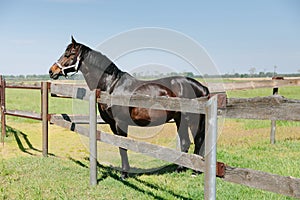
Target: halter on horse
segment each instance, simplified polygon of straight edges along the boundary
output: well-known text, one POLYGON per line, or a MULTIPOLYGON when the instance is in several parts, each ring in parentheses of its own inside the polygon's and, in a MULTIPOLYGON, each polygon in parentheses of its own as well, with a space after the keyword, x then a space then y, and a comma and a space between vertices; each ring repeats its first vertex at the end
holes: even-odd
MULTIPOLYGON (((208 88, 204 86, 192 78, 179 76, 163 78, 149 81, 142 81, 135 78, 129 74, 120 70, 111 60, 99 52, 95 51, 84 45, 76 42, 72 36, 72 43, 68 45, 64 53, 57 62, 53 64, 48 73, 52 79, 57 79, 61 76, 68 76, 69 73, 77 73, 79 69, 82 73, 90 90, 99 89, 113 95, 145 95, 156 96, 175 97, 192 99, 209 95, 208 88)), ((205 115, 180 112, 132 107, 116 106, 114 105, 110 106, 98 103, 98 107, 101 117, 110 127, 114 134, 127 137, 128 126, 154 126, 164 124, 172 119, 176 122, 177 130, 180 139, 181 151, 188 152, 191 143, 187 132, 189 127, 194 139, 195 146, 194 153, 203 156, 203 144, 205 137, 205 115)), ((119 148, 122 162, 122 178, 126 178, 130 169, 127 153, 127 149, 119 148)))

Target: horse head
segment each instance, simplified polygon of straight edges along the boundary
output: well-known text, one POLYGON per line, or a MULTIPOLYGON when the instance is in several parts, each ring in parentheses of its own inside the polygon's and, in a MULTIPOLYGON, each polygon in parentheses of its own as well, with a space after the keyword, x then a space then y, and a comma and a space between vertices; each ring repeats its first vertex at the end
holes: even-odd
POLYGON ((58 61, 54 63, 51 67, 49 71, 49 74, 52 79, 57 79, 61 76, 63 76, 67 77, 68 75, 68 73, 74 73, 78 72, 81 62, 81 56, 80 58, 81 50, 81 44, 77 43, 73 37, 72 35, 71 41, 72 40, 71 44, 68 45, 65 51, 62 56, 58 59, 58 61))

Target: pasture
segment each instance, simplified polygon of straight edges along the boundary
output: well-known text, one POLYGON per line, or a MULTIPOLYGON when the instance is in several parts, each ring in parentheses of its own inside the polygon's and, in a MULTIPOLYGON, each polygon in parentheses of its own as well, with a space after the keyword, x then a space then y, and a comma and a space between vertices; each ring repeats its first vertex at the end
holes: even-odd
MULTIPOLYGON (((120 174, 117 168, 120 164, 117 148, 106 146, 101 143, 99 148, 106 149, 104 153, 99 154, 98 180, 99 184, 95 187, 89 187, 88 151, 86 146, 87 140, 77 134, 55 126, 50 126, 49 133, 49 158, 41 158, 41 123, 31 120, 12 117, 7 117, 7 123, 9 127, 8 134, 5 140, 5 145, 0 147, 0 195, 2 199, 196 199, 203 196, 203 175, 192 176, 191 169, 181 173, 175 173, 176 166, 142 156, 138 156, 136 159, 130 158, 133 167, 146 169, 166 166, 159 170, 133 175, 123 182, 119 178, 120 174)), ((270 121, 232 119, 220 120, 221 129, 218 141, 218 160, 232 166, 255 169, 285 176, 300 177, 299 167, 300 163, 300 123, 283 121, 277 122, 276 145, 269 145, 270 121)), ((217 178, 217 199, 292 199, 292 198, 225 182, 217 178)), ((27 90, 7 89, 7 108, 36 111, 40 111, 40 92, 27 90)), ((49 113, 73 113, 81 103, 66 99, 50 98, 49 113)), ((256 90, 234 91, 228 93, 228 97, 244 97, 267 96, 272 93, 272 89, 254 89, 256 90)), ((284 87, 279 89, 279 93, 288 98, 300 99, 300 87, 284 87)), ((175 124, 167 124, 161 130, 157 137, 175 138, 175 124)), ((107 125, 99 125, 99 129, 109 133, 110 131, 107 125)), ((163 145, 174 144, 166 138, 163 145)), ((134 136, 137 130, 131 129, 129 135, 134 136)), ((130 157, 137 157, 135 153, 129 153, 130 157)), ((155 138, 150 138, 151 142, 156 143, 155 138)))

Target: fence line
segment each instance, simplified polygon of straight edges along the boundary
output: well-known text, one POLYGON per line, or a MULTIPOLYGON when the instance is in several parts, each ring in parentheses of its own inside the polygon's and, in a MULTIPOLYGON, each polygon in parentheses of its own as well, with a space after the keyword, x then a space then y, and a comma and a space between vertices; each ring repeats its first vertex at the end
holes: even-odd
MULTIPOLYGON (((118 146, 130 150, 141 153, 145 155, 184 166, 191 169, 200 171, 204 171, 205 167, 205 163, 204 162, 203 157, 194 154, 190 154, 178 151, 170 148, 164 147, 149 143, 139 141, 138 143, 136 140, 100 131, 97 131, 97 140, 114 146, 118 146)), ((62 116, 54 115, 50 117, 50 122, 58 126, 62 127, 80 134, 84 136, 89 137, 89 128, 77 124, 71 121, 66 121, 62 116)))
POLYGON ((4 144, 4 138, 6 134, 6 115, 32 119, 42 121, 43 149, 43 156, 47 156, 48 154, 48 114, 49 116, 48 109, 48 94, 49 94, 48 90, 50 86, 50 83, 46 82, 36 83, 32 85, 21 83, 22 84, 11 83, 7 83, 1 75, 0 76, 0 97, 1 103, 0 101, 1 107, 1 127, 2 125, 1 134, 1 139, 4 144), (19 89, 40 90, 41 92, 41 112, 39 113, 34 112, 30 111, 16 110, 12 110, 6 109, 6 88, 15 89, 19 89))
MULTIPOLYGON (((299 192, 300 178, 286 177, 250 169, 236 168, 224 165, 224 163, 218 163, 213 170, 217 170, 217 175, 223 177, 225 181, 227 181, 265 190, 294 197, 300 197, 300 190, 299 192), (269 178, 266 180, 260 177, 269 178)), ((183 159, 183 163, 179 162, 181 159, 174 160, 174 158, 167 154, 168 150, 157 147, 147 143, 141 143, 138 146, 137 142, 131 139, 120 137, 109 134, 98 132, 97 139, 104 142, 138 152, 145 153, 148 155, 161 159, 171 159, 172 162, 186 166, 193 162, 189 160, 183 159), (160 152, 154 154, 150 153, 148 148, 150 148, 150 152, 160 152)), ((291 100, 280 97, 272 96, 273 97, 240 99, 236 98, 232 99, 227 99, 228 103, 226 107, 228 110, 233 105, 237 104, 239 108, 235 110, 245 109, 245 105, 251 106, 252 103, 254 108, 258 105, 269 106, 278 108, 279 110, 283 110, 287 108, 281 106, 281 103, 289 103, 299 106, 299 100, 291 100)), ((75 87, 71 90, 63 90, 58 88, 63 86, 56 85, 56 91, 60 91, 60 95, 66 97, 65 91, 72 91, 74 94, 67 94, 73 97, 77 97, 80 99, 87 100, 88 91, 83 88, 77 88, 75 87)), ((68 128, 73 131, 77 131, 82 134, 85 131, 88 136, 88 130, 84 131, 84 127, 77 126, 76 124, 69 122, 63 122, 60 120, 56 120, 55 124, 68 128)), ((135 102, 135 99, 142 101, 147 101, 151 100, 151 97, 144 97, 138 96, 137 98, 132 98, 134 102, 130 102, 130 105, 135 106, 139 106, 148 108, 152 106, 148 104, 140 105, 139 102, 135 102)), ((101 93, 99 101, 103 103, 109 103, 114 102, 114 96, 107 97, 105 93, 101 93), (101 100, 104 95, 106 97, 101 100)), ((126 101, 117 101, 119 106, 127 106, 130 99, 126 97, 126 101)), ((199 170, 203 172, 203 167, 199 170)), ((193 169, 192 165, 187 167, 189 167, 193 169)), ((178 154, 171 153, 178 156, 178 154)), ((209 194, 212 195, 213 191, 209 194)), ((199 163, 198 166, 202 166, 199 163)))
POLYGON ((228 118, 257 119, 267 120, 285 120, 300 121, 300 100, 288 99, 277 95, 266 97, 244 98, 228 98, 227 101, 225 117, 228 118))
MULTIPOLYGON (((205 167, 200 170, 207 172, 205 180, 205 199, 215 199, 216 194, 216 153, 217 131, 217 95, 208 100, 208 98, 191 99, 169 98, 162 98, 146 96, 121 96, 109 95, 98 90, 88 91, 87 89, 74 87, 73 89, 65 89, 54 84, 51 88, 51 92, 54 93, 53 90, 64 97, 67 96, 83 100, 87 100, 89 95, 90 113, 90 125, 88 133, 90 147, 90 185, 97 185, 97 159, 97 144, 96 140, 98 131, 96 125, 96 102, 106 103, 110 105, 131 106, 163 110, 183 111, 182 105, 186 106, 186 109, 191 110, 191 106, 193 106, 193 113, 206 113, 206 119, 208 127, 206 130, 206 141, 205 167), (160 105, 156 107, 157 104, 163 104, 163 106, 160 105)), ((185 154, 171 149, 133 140, 129 140, 123 137, 118 137, 104 133, 100 133, 97 138, 110 144, 141 153, 157 158, 192 168, 195 168, 195 161, 199 167, 204 158, 191 154, 185 154), (187 159, 191 157, 193 159, 187 159)), ((73 131, 77 130, 75 124, 68 122, 63 122, 61 120, 52 120, 52 123, 54 123, 65 126, 69 126, 73 131)), ((82 127, 80 131, 85 131, 82 127)))
MULTIPOLYGON (((281 79, 265 80, 243 81, 239 82, 225 83, 207 83, 206 85, 209 89, 211 93, 216 93, 228 91, 233 90, 258 89, 256 88, 275 88, 287 86, 300 86, 300 78, 296 78, 294 79, 281 79)), ((34 84, 21 83, 7 82, 7 88, 34 89, 38 89, 41 87, 41 83, 37 82, 33 83, 34 84)), ((63 84, 70 85, 74 85, 71 83, 65 83, 63 84)), ((81 84, 82 88, 86 84, 81 84)), ((51 83, 54 84, 61 84, 59 83, 51 83)))
MULTIPOLYGON (((204 103, 209 99, 207 97, 191 99, 179 98, 174 97, 170 98, 164 97, 156 97, 141 95, 112 95, 102 92, 98 91, 97 103, 101 103, 106 104, 109 106, 115 105, 133 107, 138 107, 155 109, 160 110, 178 111, 194 113, 205 113, 204 103)), ((71 86, 67 88, 63 85, 59 84, 51 85, 51 93, 65 97, 74 98, 88 101, 91 93, 87 88, 75 86, 71 86)))
POLYGON ((249 89, 266 88, 270 88, 288 86, 300 86, 300 79, 292 79, 282 80, 274 79, 272 80, 263 80, 247 81, 243 82, 225 83, 208 83, 207 85, 209 88, 211 93, 212 92, 221 92, 233 90, 242 90, 249 89))
MULTIPOLYGON (((288 176, 288 177, 278 175, 245 168, 240 168, 232 167, 220 162, 217 162, 216 171, 216 175, 226 181, 268 191, 293 197, 300 198, 300 179, 288 176)), ((190 168, 199 171, 205 171, 205 163, 202 157, 194 154, 188 154, 164 147, 163 147, 145 142, 137 142, 132 139, 114 135, 105 132, 97 131, 97 140, 111 145, 118 146, 156 158, 160 159, 190 168), (173 155, 171 156, 165 156, 167 155, 173 155)), ((50 121, 52 123, 56 125, 78 133, 89 138, 89 129, 83 126, 77 124, 59 115, 52 115, 50 121)))
MULTIPOLYGON (((228 118, 233 118, 273 120, 287 120, 300 121, 300 100, 289 99, 276 95, 266 97, 244 98, 227 98, 223 95, 218 95, 218 102, 224 102, 217 107, 220 109, 219 115, 228 118)), ((125 96, 110 95, 101 91, 100 99, 99 97, 96 102, 111 105, 127 106, 138 107, 167 110, 175 110, 194 113, 204 113, 204 107, 200 104, 208 99, 207 98, 187 99, 177 98, 155 97, 137 95, 125 96)), ((66 88, 64 84, 51 84, 51 93, 64 98, 75 98, 88 101, 90 93, 89 89, 85 87, 73 85, 69 85, 66 88)))
MULTIPOLYGON (((242 99, 234 98, 224 99, 218 99, 226 103, 226 111, 221 112, 225 117, 242 118, 259 118, 260 115, 262 119, 273 119, 292 120, 299 121, 300 100, 292 100, 277 96, 265 97, 242 99), (267 113, 268 107, 273 109, 267 114, 256 113, 264 108, 267 113), (248 115, 238 114, 242 112, 250 113, 248 115), (295 115, 291 114, 295 111, 295 115), (254 110, 250 112, 249 109, 254 110)), ((223 163, 217 163, 217 175, 223 177, 225 181, 232 182, 249 186, 294 197, 300 198, 300 178, 285 177, 257 171, 251 169, 235 168, 228 166, 225 167, 223 163)), ((5 110, 5 88, 34 89, 41 89, 41 85, 30 86, 23 84, 21 86, 17 84, 6 84, 4 79, 0 80, 1 85, 1 119, 4 126, 2 124, 2 137, 4 137, 3 132, 3 128, 5 131, 5 115, 14 114, 17 116, 27 117, 32 116, 50 119, 51 122, 64 127, 69 127, 70 130, 82 133, 86 132, 86 128, 79 126, 72 120, 76 120, 76 116, 71 116, 67 122, 67 117, 61 118, 63 116, 53 115, 50 118, 45 109, 41 114, 19 111, 5 110)), ((50 91, 54 96, 74 98, 85 100, 89 100, 91 92, 83 86, 76 86, 69 84, 65 85, 52 83, 50 91), (65 88, 59 92, 60 88, 65 88)), ((152 102, 146 105, 155 104, 155 100, 161 101, 164 106, 167 101, 174 101, 170 98, 154 99, 150 97, 143 97, 139 96, 127 98, 126 101, 116 100, 107 94, 101 93, 100 98, 95 100, 102 103, 117 103, 128 107, 128 103, 133 106, 143 107, 145 104, 141 105, 141 101, 146 101, 152 102)), ((117 136, 101 132, 97 132, 97 139, 109 143, 113 143, 119 146, 130 149, 134 142, 127 142, 133 139, 121 138, 117 136)), ((272 87, 276 86, 299 85, 299 79, 293 80, 277 80, 269 81, 251 86, 251 88, 266 87, 273 83, 272 87)), ((188 154, 189 160, 184 156, 179 159, 179 162, 190 163, 189 159, 195 162, 199 162, 197 156, 188 154)), ((206 101, 203 99, 191 100, 185 101, 194 105, 199 105, 206 101)), ((181 102, 176 99, 173 107, 168 109, 176 109, 181 102)), ((159 158, 165 154, 163 149, 160 154, 156 154, 159 158)), ((49 143, 45 140, 46 136, 43 139, 43 145, 49 143)), ((238 88, 250 87, 241 84, 238 88)), ((145 147, 146 144, 142 143, 139 148, 145 147)), ((203 112, 204 107, 196 111, 203 112)), ((202 164, 196 163, 197 167, 200 166, 202 164)), ((146 150, 137 149, 133 150, 140 150, 146 152, 146 150)), ((149 147, 156 149, 156 146, 149 147)), ((49 90, 50 85, 46 86, 49 90)), ((160 106, 156 109, 159 109, 163 106, 160 106)), ((42 130, 46 129, 45 125, 42 130)), ((162 150, 158 148, 158 151, 162 150)), ((214 87, 211 91, 215 89, 214 87)))

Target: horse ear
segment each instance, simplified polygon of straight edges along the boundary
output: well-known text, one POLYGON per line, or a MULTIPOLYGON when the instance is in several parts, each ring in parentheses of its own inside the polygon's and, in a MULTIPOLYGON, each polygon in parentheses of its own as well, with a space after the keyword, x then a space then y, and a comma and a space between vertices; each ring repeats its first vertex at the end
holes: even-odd
POLYGON ((73 37, 74 36, 71 36, 72 44, 76 44, 77 43, 73 37))

